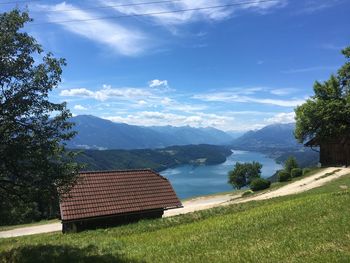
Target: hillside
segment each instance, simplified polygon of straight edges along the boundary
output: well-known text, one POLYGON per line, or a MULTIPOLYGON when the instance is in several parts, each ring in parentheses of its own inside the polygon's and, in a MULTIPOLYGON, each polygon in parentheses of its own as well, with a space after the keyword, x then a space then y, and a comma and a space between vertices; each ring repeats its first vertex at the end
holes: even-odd
POLYGON ((233 138, 222 131, 212 128, 195 128, 187 126, 181 127, 164 126, 154 127, 146 127, 124 124, 126 123, 117 123, 89 115, 79 115, 70 119, 77 125, 73 128, 78 134, 70 141, 66 143, 69 148, 88 149, 137 149, 160 148, 175 145, 200 144, 211 144, 218 145, 227 144, 233 138))
POLYGON ((150 262, 233 262, 268 262, 348 262, 350 258, 350 205, 350 194, 346 188, 350 188, 350 176, 348 175, 321 187, 298 195, 276 198, 264 201, 246 203, 222 207, 164 219, 143 221, 138 223, 109 229, 91 231, 75 234, 64 235, 57 233, 6 239, 0 239, 0 262, 150 262))
POLYGON ((175 146, 159 149, 121 150, 85 150, 77 159, 78 162, 86 164, 85 170, 107 170, 130 169, 150 168, 156 171, 161 171, 170 167, 182 164, 218 164, 226 161, 226 157, 232 154, 230 149, 224 146, 206 145, 187 145, 185 146, 175 146))
POLYGON ((195 128, 188 126, 179 127, 167 126, 152 126, 151 129, 167 137, 171 141, 173 145, 199 144, 205 143, 217 145, 226 144, 232 140, 231 136, 220 130, 211 127, 203 128, 195 128))
POLYGON ((241 136, 234 140, 233 139, 232 145, 239 148, 243 147, 247 150, 252 150, 273 148, 284 149, 298 149, 303 146, 297 142, 294 136, 295 123, 291 123, 289 124, 276 124, 265 126, 264 128, 254 131, 250 131, 241 136))
POLYGON ((298 143, 294 136, 295 123, 291 123, 289 124, 277 124, 269 125, 261 129, 254 131, 250 131, 239 137, 231 142, 231 146, 235 149, 254 151, 265 153, 276 160, 277 162, 282 163, 290 156, 295 156, 300 166, 304 167, 317 165, 319 158, 319 153, 303 146, 303 144, 298 143))

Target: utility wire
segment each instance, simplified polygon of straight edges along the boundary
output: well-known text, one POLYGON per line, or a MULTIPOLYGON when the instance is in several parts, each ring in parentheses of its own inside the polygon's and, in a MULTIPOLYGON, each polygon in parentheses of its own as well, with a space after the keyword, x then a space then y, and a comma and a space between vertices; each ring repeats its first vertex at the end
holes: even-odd
MULTIPOLYGON (((137 3, 125 4, 112 5, 100 6, 95 6, 83 8, 67 9, 59 10, 59 12, 68 12, 72 11, 89 10, 101 9, 118 7, 139 6, 144 5, 158 4, 162 4, 176 2, 180 2, 185 0, 165 0, 167 1, 162 1, 144 2, 137 3)), ((45 12, 55 12, 58 10, 49 10, 45 12)), ((36 1, 41 1, 39 0, 38 0, 36 1)))
MULTIPOLYGON (((155 12, 136 14, 129 15, 109 16, 93 18, 85 19, 77 19, 67 20, 57 21, 47 22, 28 24, 31 25, 37 25, 56 24, 60 24, 78 22, 94 21, 99 20, 112 19, 116 19, 132 17, 138 17, 147 16, 158 15, 174 13, 179 13, 193 11, 205 10, 221 8, 228 7, 246 5, 251 4, 255 4, 273 2, 278 2, 278 0, 262 0, 260 1, 253 1, 237 2, 229 4, 212 6, 193 8, 167 11, 155 12)), ((55 12, 59 12, 58 10, 55 12)))
POLYGON ((40 0, 21 0, 17 1, 13 1, 5 2, 0 2, 0 5, 12 4, 27 3, 38 1, 42 1, 40 0))

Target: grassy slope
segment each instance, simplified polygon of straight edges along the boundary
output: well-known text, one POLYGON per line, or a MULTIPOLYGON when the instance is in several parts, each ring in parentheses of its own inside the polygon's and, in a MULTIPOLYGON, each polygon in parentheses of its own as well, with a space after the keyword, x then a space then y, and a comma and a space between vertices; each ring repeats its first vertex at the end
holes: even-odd
MULTIPOLYGON (((260 194, 259 195, 265 192, 268 192, 272 190, 275 190, 285 185, 302 179, 309 176, 313 175, 318 172, 324 169, 325 168, 312 168, 312 170, 306 175, 300 177, 294 178, 293 177, 290 181, 284 182, 276 182, 271 184, 271 187, 265 190, 258 191, 251 194, 248 196, 252 196, 258 194, 260 194)), ((43 220, 26 224, 12 225, 0 226, 0 231, 4 231, 11 230, 19 228, 27 227, 53 223, 60 222, 60 220, 58 219, 54 219, 50 220, 43 220)), ((238 190, 222 192, 215 193, 204 195, 197 196, 183 199, 180 200, 182 201, 186 201, 201 197, 210 197, 219 196, 227 194, 232 194, 236 195, 241 194, 248 190, 249 189, 240 189, 242 190, 238 190)))
POLYGON ((145 221, 135 224, 107 230, 99 230, 67 235, 57 234, 48 234, 0 240, 0 261, 23 262, 46 262, 51 261, 62 262, 66 261, 85 262, 217 262, 350 262, 350 191, 344 188, 344 184, 350 188, 350 176, 346 176, 320 188, 298 195, 257 202, 222 207, 171 218, 149 221, 145 221))

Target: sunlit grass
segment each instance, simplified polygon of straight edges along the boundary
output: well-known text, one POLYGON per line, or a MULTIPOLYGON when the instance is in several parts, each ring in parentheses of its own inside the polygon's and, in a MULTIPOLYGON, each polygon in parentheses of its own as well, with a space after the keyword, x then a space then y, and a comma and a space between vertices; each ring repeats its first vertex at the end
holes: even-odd
POLYGON ((324 186, 302 194, 277 198, 270 200, 227 206, 175 217, 156 220, 143 221, 135 224, 114 228, 64 235, 55 233, 0 240, 0 261, 7 262, 117 262, 350 262, 350 191, 350 176, 345 176, 324 186))

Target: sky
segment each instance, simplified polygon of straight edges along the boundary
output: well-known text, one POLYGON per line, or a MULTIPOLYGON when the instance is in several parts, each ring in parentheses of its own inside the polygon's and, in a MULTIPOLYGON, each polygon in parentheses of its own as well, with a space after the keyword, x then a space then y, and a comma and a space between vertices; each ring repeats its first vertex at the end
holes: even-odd
POLYGON ((116 1, 112 0, 34 1, 4 4, 6 0, 0 0, 0 10, 6 11, 16 6, 23 10, 28 10, 34 20, 23 29, 36 38, 45 50, 66 59, 67 65, 63 70, 62 83, 50 93, 50 99, 56 102, 67 102, 68 107, 74 115, 89 114, 114 121, 143 126, 162 125, 205 127, 209 126, 228 131, 242 131, 259 128, 272 123, 289 123, 294 121, 294 108, 313 94, 312 86, 315 81, 324 81, 346 61, 339 51, 350 44, 350 0, 184 0, 170 1, 158 0, 116 1))

